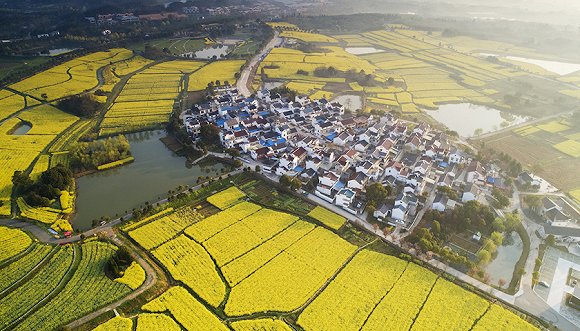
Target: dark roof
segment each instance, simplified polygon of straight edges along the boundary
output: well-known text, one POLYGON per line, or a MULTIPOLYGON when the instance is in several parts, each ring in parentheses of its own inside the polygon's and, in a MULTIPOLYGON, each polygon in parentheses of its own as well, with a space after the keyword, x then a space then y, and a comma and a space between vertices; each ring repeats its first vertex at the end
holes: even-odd
POLYGON ((576 227, 564 227, 548 225, 544 225, 544 230, 546 234, 550 234, 560 236, 576 237, 580 237, 580 228, 576 227))

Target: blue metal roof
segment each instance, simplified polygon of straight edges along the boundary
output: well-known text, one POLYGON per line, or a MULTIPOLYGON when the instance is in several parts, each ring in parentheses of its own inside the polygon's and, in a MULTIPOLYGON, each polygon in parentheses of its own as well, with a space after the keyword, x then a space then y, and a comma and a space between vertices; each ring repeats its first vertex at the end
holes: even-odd
POLYGON ((334 132, 330 133, 330 134, 326 136, 326 139, 330 140, 331 142, 338 134, 335 132, 334 132))

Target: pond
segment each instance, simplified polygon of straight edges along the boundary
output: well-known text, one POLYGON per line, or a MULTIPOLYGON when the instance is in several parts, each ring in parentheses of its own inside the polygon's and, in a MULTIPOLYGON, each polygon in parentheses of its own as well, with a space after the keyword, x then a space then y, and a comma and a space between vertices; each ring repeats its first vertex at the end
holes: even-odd
POLYGON ((505 280, 505 284, 502 288, 507 288, 512 278, 515 266, 521 255, 523 250, 523 243, 518 233, 514 231, 504 239, 504 244, 498 247, 497 248, 497 257, 487 266, 486 271, 490 276, 490 284, 497 285, 499 280, 501 279, 505 280))
POLYGON ((340 103, 347 109, 351 111, 355 111, 359 109, 362 109, 362 99, 360 96, 356 95, 342 95, 332 99, 333 103, 335 101, 340 103))
POLYGON ((375 48, 373 47, 346 47, 345 49, 348 53, 356 55, 360 55, 369 54, 375 53, 384 52, 384 50, 375 48))
POLYGON ((580 70, 580 64, 571 63, 554 61, 550 61, 518 57, 510 56, 505 57, 510 60, 518 61, 533 64, 542 67, 542 68, 555 73, 559 75, 566 75, 580 70))
POLYGON ((158 139, 165 136, 164 131, 153 131, 126 135, 131 145, 131 152, 135 159, 133 163, 120 167, 88 175, 77 179, 77 197, 76 214, 72 222, 75 229, 85 230, 91 228, 93 220, 106 216, 114 218, 115 214, 123 215, 127 211, 140 206, 147 201, 152 201, 166 196, 168 191, 174 189, 180 185, 194 185, 198 177, 203 176, 215 175, 229 166, 220 163, 208 165, 188 165, 185 158, 173 153, 158 139))
POLYGON ((220 46, 215 46, 202 49, 193 53, 193 57, 203 59, 211 59, 215 56, 219 59, 222 57, 227 55, 229 48, 228 46, 222 45, 218 45, 220 46))
MULTIPOLYGON (((513 56, 505 56, 506 59, 516 61, 523 62, 536 65, 548 71, 550 71, 559 75, 567 75, 576 71, 580 71, 580 64, 574 63, 556 61, 552 61, 535 59, 513 56)), ((480 53, 480 55, 486 56, 503 57, 496 54, 480 53)))
POLYGON ((9 133, 12 135, 25 135, 32 127, 30 124, 22 121, 9 133))
POLYGON ((436 110, 423 110, 430 116, 451 130, 455 131, 462 137, 471 137, 475 135, 476 130, 478 134, 492 132, 507 127, 523 123, 530 118, 515 115, 485 106, 477 105, 469 103, 454 104, 442 105, 436 110))

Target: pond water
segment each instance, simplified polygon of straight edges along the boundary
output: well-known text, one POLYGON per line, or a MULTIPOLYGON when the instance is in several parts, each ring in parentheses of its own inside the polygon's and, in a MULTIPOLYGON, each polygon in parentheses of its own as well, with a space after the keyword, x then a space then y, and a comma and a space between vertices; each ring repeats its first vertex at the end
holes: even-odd
POLYGON ((152 201, 166 196, 168 191, 174 189, 180 185, 194 185, 198 177, 203 176, 215 175, 228 166, 220 163, 208 165, 188 165, 185 158, 173 153, 158 139, 165 136, 164 131, 154 131, 126 135, 131 145, 131 152, 135 159, 133 163, 120 167, 88 175, 77 179, 77 197, 76 214, 73 220, 74 229, 86 230, 92 227, 92 221, 103 216, 114 218, 115 214, 124 215, 126 211, 139 207, 147 201, 152 201))
MULTIPOLYGON (((535 59, 513 56, 505 56, 506 59, 533 64, 538 66, 546 70, 550 71, 559 75, 566 75, 580 70, 580 64, 574 63, 556 61, 552 61, 535 59)), ((480 53, 480 55, 484 56, 488 56, 503 57, 496 54, 480 53)))
POLYGON ((332 99, 333 102, 336 101, 342 104, 345 108, 346 109, 353 111, 355 111, 359 109, 362 109, 362 99, 360 96, 356 95, 342 95, 332 99))
POLYGON ((228 46, 222 45, 217 45, 219 46, 214 46, 202 49, 202 50, 194 52, 194 56, 192 57, 203 59, 212 59, 214 55, 215 56, 219 59, 223 56, 227 55, 229 48, 228 46))
POLYGON ((356 55, 370 54, 375 53, 384 52, 384 50, 375 48, 373 47, 346 47, 345 49, 348 53, 356 55))
POLYGON ((482 133, 492 132, 507 127, 522 123, 530 118, 515 115, 485 106, 477 105, 469 103, 462 103, 460 104, 454 104, 442 105, 436 110, 423 110, 430 116, 450 129, 457 132, 461 137, 471 137, 475 135, 476 130, 482 133))
POLYGON ((521 239, 517 232, 512 232, 509 236, 508 234, 504 240, 504 245, 497 247, 497 257, 487 266, 486 271, 490 276, 490 284, 497 285, 499 280, 502 279, 506 281, 504 288, 507 288, 512 278, 515 266, 521 255, 523 250, 523 244, 521 239))
POLYGON ((31 125, 25 122, 21 122, 16 128, 12 130, 11 134, 14 135, 25 135, 32 127, 31 125))
POLYGON ((555 73, 559 75, 566 75, 580 70, 580 64, 554 61, 550 61, 533 59, 524 58, 520 57, 508 56, 505 58, 512 60, 533 64, 542 67, 542 68, 555 73))

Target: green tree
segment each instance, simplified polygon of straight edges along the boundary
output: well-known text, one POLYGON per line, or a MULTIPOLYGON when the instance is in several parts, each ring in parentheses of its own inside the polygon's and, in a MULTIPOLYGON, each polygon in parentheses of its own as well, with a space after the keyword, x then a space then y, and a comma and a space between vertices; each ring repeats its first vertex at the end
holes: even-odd
POLYGON ((498 246, 502 245, 504 238, 502 234, 499 232, 495 231, 491 233, 490 237, 492 241, 493 241, 496 246, 498 246))
POLYGON ((491 260, 491 253, 484 249, 482 249, 476 254, 479 265, 483 265, 488 264, 491 260))
POLYGON ((495 187, 492 191, 492 195, 495 199, 496 200, 494 204, 495 207, 501 209, 508 207, 510 205, 510 201, 509 199, 503 192, 496 188, 495 187))
POLYGON ((302 186, 302 185, 301 181, 295 178, 291 181, 291 182, 290 186, 292 190, 296 191, 300 189, 302 186))
POLYGON ((282 175, 279 180, 279 183, 284 187, 290 187, 291 183, 292 183, 292 179, 288 176, 286 175, 282 175))
POLYGON ((496 231, 501 233, 505 232, 505 227, 503 218, 497 217, 493 220, 492 227, 493 231, 496 231))
POLYGON ((539 210, 538 209, 541 205, 542 199, 543 197, 542 196, 534 195, 527 195, 524 197, 524 201, 528 206, 531 210, 535 211, 539 210))
POLYGON ((389 191, 380 183, 376 182, 371 184, 366 187, 366 192, 367 200, 371 203, 376 206, 380 206, 389 194, 389 191))
POLYGON ((221 145, 219 136, 220 130, 217 126, 211 123, 203 125, 200 128, 200 135, 202 142, 208 145, 221 145))
POLYGON ((18 187, 23 190, 25 190, 29 188, 33 183, 33 182, 30 178, 25 172, 21 171, 15 171, 13 175, 12 180, 13 185, 18 187))
POLYGON ((554 246, 555 244, 555 236, 552 234, 551 234, 546 237, 545 241, 548 246, 554 246))
POLYGON ((431 230, 432 228, 433 233, 435 236, 439 236, 441 233, 441 226, 439 222, 435 220, 434 220, 431 225, 431 230))

